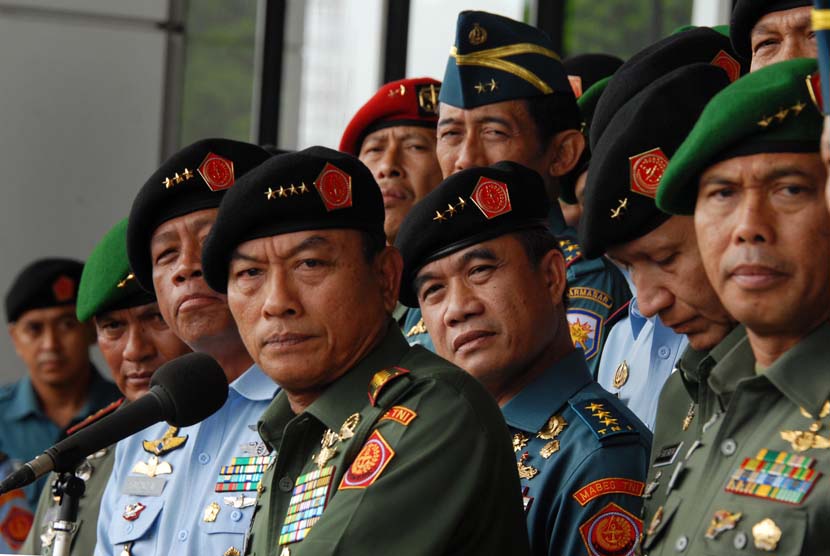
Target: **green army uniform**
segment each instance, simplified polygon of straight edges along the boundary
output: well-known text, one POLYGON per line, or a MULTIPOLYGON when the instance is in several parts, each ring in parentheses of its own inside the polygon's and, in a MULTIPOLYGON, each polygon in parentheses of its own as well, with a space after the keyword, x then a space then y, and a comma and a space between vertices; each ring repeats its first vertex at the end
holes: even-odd
MULTIPOLYGON (((126 237, 127 219, 123 219, 107 232, 94 249, 85 263, 78 287, 76 314, 80 322, 88 321, 95 315, 106 311, 141 306, 155 301, 155 296, 143 290, 132 277, 126 253, 126 237)), ((89 455, 76 471, 76 475, 84 480, 85 490, 79 504, 76 526, 72 533, 71 554, 81 556, 92 555, 96 544, 96 527, 102 497, 113 467, 115 446, 111 446, 89 455)), ((44 488, 40 495, 32 528, 21 550, 22 554, 52 554, 55 533, 51 523, 58 518, 59 506, 50 488, 44 488)), ((121 398, 67 431, 72 434, 117 410, 126 399, 121 398)), ((52 472, 48 484, 52 485, 59 477, 52 472)))

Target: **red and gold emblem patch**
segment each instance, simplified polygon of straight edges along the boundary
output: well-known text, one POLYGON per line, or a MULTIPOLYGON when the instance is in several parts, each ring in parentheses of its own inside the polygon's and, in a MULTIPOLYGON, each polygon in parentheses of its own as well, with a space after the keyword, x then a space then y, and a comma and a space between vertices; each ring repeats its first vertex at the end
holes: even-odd
POLYGON ((383 416, 380 420, 392 420, 404 426, 408 426, 417 416, 417 413, 408 408, 401 406, 392 406, 383 416))
POLYGON ((806 78, 806 82, 809 93, 814 104, 819 111, 824 115, 823 98, 820 72, 817 71, 806 78))
POLYGON ((213 153, 209 153, 197 169, 205 182, 212 191, 218 191, 230 188, 234 183, 234 169, 232 161, 213 153))
POLYGON ((482 176, 479 180, 471 195, 471 199, 488 220, 512 211, 507 184, 482 176))
POLYGON ((52 285, 52 291, 57 302, 65 302, 70 300, 73 298, 75 290, 75 281, 71 278, 67 276, 59 276, 52 285))
POLYGON ((580 533, 590 556, 629 556, 634 554, 639 542, 642 530, 642 521, 616 504, 610 503, 579 527, 580 533))
POLYGON ((709 64, 719 67, 725 71, 730 81, 733 82, 740 78, 741 67, 739 62, 725 51, 721 49, 709 64))
POLYGON ((645 487, 644 483, 639 481, 623 478, 604 478, 592 482, 579 489, 572 496, 581 506, 585 506, 589 502, 601 496, 609 494, 628 494, 637 497, 641 497, 645 487))
POLYGON ((323 201, 327 211, 351 207, 352 205, 352 185, 350 175, 330 163, 326 163, 321 173, 315 180, 314 185, 323 201))
POLYGON ((576 98, 578 99, 582 96, 583 92, 582 78, 578 75, 568 75, 568 80, 576 98))
POLYGON ((339 490, 365 488, 374 483, 395 455, 394 451, 383 437, 379 431, 375 430, 364 445, 358 454, 341 481, 339 490))
POLYGON ((630 157, 631 190, 635 192, 650 198, 655 199, 658 186, 669 161, 668 157, 664 154, 660 148, 655 148, 640 154, 630 157))
POLYGON ((0 527, 0 532, 10 547, 16 551, 19 550, 26 538, 33 523, 33 514, 22 508, 14 506, 8 512, 0 527))

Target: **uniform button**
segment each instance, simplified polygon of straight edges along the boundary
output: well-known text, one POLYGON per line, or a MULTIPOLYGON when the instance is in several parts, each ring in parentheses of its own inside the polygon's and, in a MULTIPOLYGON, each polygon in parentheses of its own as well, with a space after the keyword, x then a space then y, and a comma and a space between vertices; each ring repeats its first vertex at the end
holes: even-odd
POLYGON ((125 531, 128 533, 132 532, 134 526, 132 523, 128 523, 126 527, 125 526, 125 531))
POLYGON ((685 535, 678 537, 675 543, 675 550, 678 552, 683 552, 687 548, 688 544, 688 539, 685 535))
POLYGON ((725 456, 733 456, 737 449, 737 445, 735 441, 731 438, 727 438, 721 443, 720 448, 721 453, 725 456))
POLYGON ((657 353, 659 357, 663 359, 667 359, 670 356, 671 352, 670 348, 666 346, 660 346, 658 349, 657 353))
POLYGON ((209 454, 203 452, 198 455, 198 460, 200 464, 204 465, 210 462, 210 458, 211 459, 209 454))
POLYGON ((188 533, 187 530, 180 530, 177 535, 178 540, 182 542, 186 541, 188 537, 188 533))
POLYGON ((733 540, 733 546, 739 550, 743 550, 747 545, 747 541, 748 541, 746 533, 742 531, 738 531, 733 540))
POLYGON ((237 522, 238 520, 239 522, 242 517, 242 513, 238 510, 233 510, 230 515, 231 520, 237 522))
POLYGON ((293 486, 293 481, 287 476, 283 476, 279 481, 278 485, 280 489, 284 492, 288 492, 292 490, 293 486))

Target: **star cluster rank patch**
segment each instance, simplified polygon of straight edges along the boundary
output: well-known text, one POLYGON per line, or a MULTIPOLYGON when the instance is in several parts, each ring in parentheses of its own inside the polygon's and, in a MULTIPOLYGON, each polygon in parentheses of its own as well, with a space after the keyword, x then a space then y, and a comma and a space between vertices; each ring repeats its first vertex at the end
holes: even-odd
POLYGON ((633 515, 614 503, 610 503, 580 526, 579 531, 590 556, 630 556, 634 554, 638 546, 642 530, 642 522, 633 515))
POLYGON ((395 455, 394 451, 383 437, 379 431, 375 430, 368 439, 344 476, 339 486, 339 490, 365 488, 374 483, 395 455))

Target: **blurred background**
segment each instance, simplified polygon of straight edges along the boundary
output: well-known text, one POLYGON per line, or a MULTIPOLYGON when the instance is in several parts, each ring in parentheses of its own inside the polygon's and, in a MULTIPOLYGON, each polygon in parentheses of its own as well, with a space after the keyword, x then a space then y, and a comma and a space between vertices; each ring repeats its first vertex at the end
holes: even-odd
MULTIPOLYGON (((0 228, 3 264, 0 268, 0 290, 4 295, 17 272, 34 258, 58 255, 84 259, 104 232, 128 213, 134 194, 163 159, 182 146, 204 137, 220 136, 295 149, 317 144, 336 148, 345 123, 382 83, 404 77, 429 76, 442 79, 458 12, 467 9, 485 10, 528 22, 549 32, 563 57, 586 52, 606 52, 625 58, 681 26, 727 24, 732 0, 127 0, 0 0, 0 167, 3 171, 0 228)), ((10 382, 26 373, 6 334, 0 334, 0 384, 10 382)))

